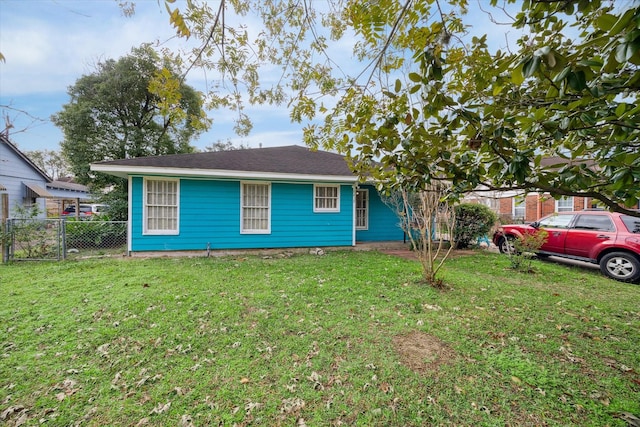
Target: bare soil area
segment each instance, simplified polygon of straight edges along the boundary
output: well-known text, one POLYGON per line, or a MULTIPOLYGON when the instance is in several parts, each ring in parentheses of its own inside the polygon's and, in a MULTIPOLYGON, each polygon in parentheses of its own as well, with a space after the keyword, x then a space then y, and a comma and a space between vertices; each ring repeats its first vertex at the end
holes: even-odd
POLYGON ((436 370, 442 364, 452 360, 456 357, 455 351, 436 337, 419 331, 412 331, 407 334, 396 336, 393 340, 393 344, 396 351, 400 356, 402 364, 406 366, 415 372, 424 375, 431 373, 436 370))

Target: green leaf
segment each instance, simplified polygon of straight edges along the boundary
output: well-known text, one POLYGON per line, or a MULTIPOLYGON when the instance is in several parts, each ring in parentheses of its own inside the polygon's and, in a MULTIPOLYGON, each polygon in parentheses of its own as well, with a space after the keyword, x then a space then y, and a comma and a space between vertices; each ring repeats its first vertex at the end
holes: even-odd
POLYGON ((633 43, 623 42, 616 47, 616 51, 615 58, 619 63, 623 63, 628 61, 634 55, 636 51, 635 47, 633 43))
POLYGON ((570 73, 567 78, 570 87, 575 91, 581 91, 586 88, 586 77, 584 72, 580 70, 580 71, 570 73))
POLYGON ((421 82, 422 80, 422 76, 419 74, 414 72, 410 72, 408 76, 411 81, 416 82, 421 82))
POLYGON ((443 76, 442 68, 439 66, 434 64, 432 68, 432 74, 434 79, 438 80, 442 80, 443 76))
POLYGON ((567 66, 559 73, 553 78, 554 83, 558 83, 566 78, 569 73, 571 70, 571 68, 567 66))
POLYGON ((583 59, 578 62, 579 65, 598 69, 602 67, 603 65, 603 61, 598 59, 583 59))
POLYGON ((618 17, 607 13, 608 14, 603 14, 598 17, 595 22, 595 27, 607 31, 611 29, 615 24, 617 21, 618 17))
POLYGON ((395 86, 394 88, 396 93, 400 92, 400 91, 402 87, 402 83, 400 79, 396 79, 395 86))
POLYGON ((538 70, 540 63, 540 57, 536 56, 533 56, 523 64, 523 76, 526 78, 533 76, 536 71, 538 70))
POLYGON ((524 82, 524 77, 522 71, 522 65, 518 65, 512 72, 511 75, 511 79, 514 84, 519 86, 520 85, 524 82))
POLYGON ((621 103, 616 107, 615 111, 615 115, 619 117, 623 115, 626 110, 626 105, 625 103, 621 103))
POLYGON ((634 17, 636 10, 635 8, 631 8, 626 11, 626 13, 622 15, 610 30, 609 35, 612 37, 618 34, 624 30, 634 17))

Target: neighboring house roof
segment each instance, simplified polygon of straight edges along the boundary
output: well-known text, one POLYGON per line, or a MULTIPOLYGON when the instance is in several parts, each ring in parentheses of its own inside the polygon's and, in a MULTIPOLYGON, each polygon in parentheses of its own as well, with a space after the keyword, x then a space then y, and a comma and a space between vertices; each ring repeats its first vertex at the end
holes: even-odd
POLYGON ((89 191, 87 186, 80 184, 72 182, 59 180, 55 180, 47 184, 47 188, 72 191, 83 192, 87 193, 89 191))
POLYGON ((77 183, 71 182, 63 178, 64 180, 51 181, 51 183, 47 183, 46 187, 56 198, 63 199, 79 199, 84 201, 91 199, 88 187, 77 183))
POLYGON ((50 182, 51 178, 39 167, 28 157, 17 148, 8 138, 4 133, 0 133, 0 143, 4 143, 10 149, 19 157, 26 163, 43 178, 46 182, 50 182))
MULTIPOLYGON (((89 191, 87 187, 76 183, 70 182, 72 178, 63 178, 58 181, 54 181, 38 166, 27 156, 18 149, 8 138, 5 134, 0 133, 0 143, 4 144, 15 156, 26 164, 29 169, 33 171, 38 178, 34 179, 19 178, 25 189, 25 193, 27 197, 34 198, 48 198, 52 199, 67 198, 88 198, 89 191)), ((8 191, 6 183, 0 182, 0 191, 8 191)), ((2 178, 3 169, 0 168, 0 181, 2 178)))
POLYGON ((334 181, 356 181, 356 177, 350 169, 344 156, 326 151, 315 151, 308 148, 294 145, 290 146, 210 152, 157 156, 98 162, 91 165, 92 170, 124 177, 137 174, 181 176, 199 176, 229 178, 277 179, 307 179, 334 181))

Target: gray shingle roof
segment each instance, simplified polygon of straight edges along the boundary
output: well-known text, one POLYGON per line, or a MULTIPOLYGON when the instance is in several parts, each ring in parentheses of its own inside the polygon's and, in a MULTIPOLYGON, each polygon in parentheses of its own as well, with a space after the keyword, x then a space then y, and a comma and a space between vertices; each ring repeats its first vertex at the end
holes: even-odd
POLYGON ((142 167, 239 171, 294 174, 343 176, 350 177, 354 176, 343 155, 324 151, 314 151, 308 148, 294 145, 290 146, 210 152, 156 156, 98 162, 96 165, 108 165, 130 167, 142 167))

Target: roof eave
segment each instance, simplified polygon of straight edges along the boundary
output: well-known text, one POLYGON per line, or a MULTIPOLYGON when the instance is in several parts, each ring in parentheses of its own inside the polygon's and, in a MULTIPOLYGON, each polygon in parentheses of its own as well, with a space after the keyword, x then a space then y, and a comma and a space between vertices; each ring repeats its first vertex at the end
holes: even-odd
POLYGON ((91 164, 91 170, 125 178, 132 175, 163 176, 175 176, 198 178, 239 179, 289 181, 356 182, 358 178, 354 176, 315 174, 301 174, 268 172, 228 170, 185 168, 162 168, 146 166, 141 166, 129 167, 121 165, 103 164, 91 164))

